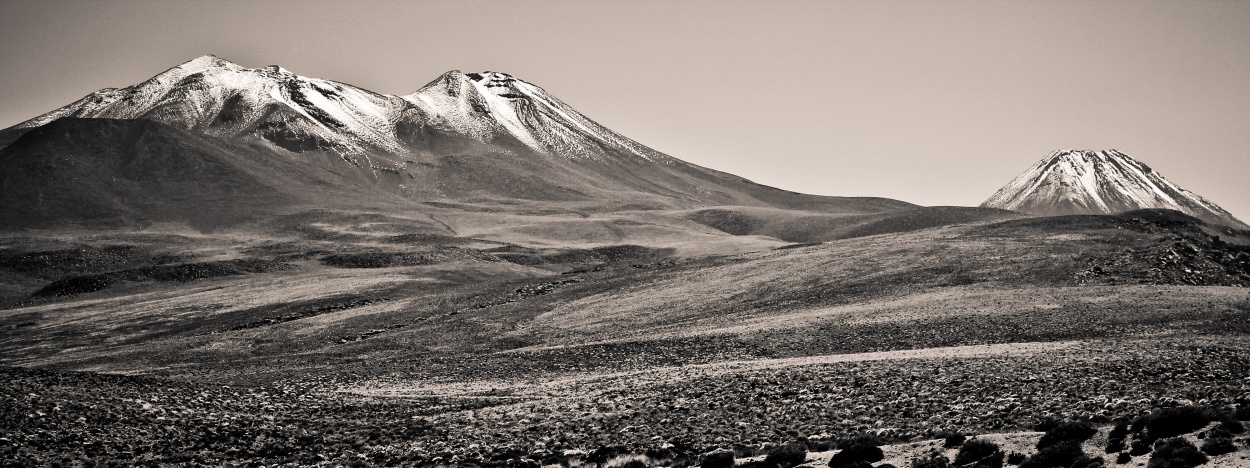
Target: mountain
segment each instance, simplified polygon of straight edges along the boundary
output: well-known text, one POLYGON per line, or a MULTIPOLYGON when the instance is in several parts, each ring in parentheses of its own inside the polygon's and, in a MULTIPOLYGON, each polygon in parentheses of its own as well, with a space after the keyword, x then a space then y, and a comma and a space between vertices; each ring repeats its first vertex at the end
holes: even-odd
POLYGON ((1110 214, 1139 209, 1170 209, 1179 211, 1209 222, 1245 229, 1250 228, 1214 203, 1174 184, 1146 165, 1117 150, 1096 151, 1071 149, 1056 151, 1008 183, 983 203, 981 207, 1005 209, 1040 215, 1097 214, 1110 214))
MULTIPOLYGON (((736 176, 693 165, 654 150, 599 125, 535 85, 499 72, 465 73, 452 70, 407 96, 380 94, 338 82, 300 76, 278 66, 250 69, 212 55, 196 58, 130 87, 102 89, 75 102, 0 132, 0 145, 12 147, 28 132, 67 118, 150 120, 216 142, 211 145, 247 148, 251 158, 274 158, 333 175, 339 182, 417 201, 493 203, 558 202, 589 210, 688 208, 713 205, 744 205, 858 214, 913 208, 912 204, 883 198, 853 198, 805 195, 764 186, 736 176)), ((80 141, 75 150, 84 155, 92 150, 80 141)), ((9 155, 9 160, 29 159, 30 155, 9 155)), ((31 203, 12 192, 13 202, 31 203)), ((111 144, 116 138, 103 138, 100 144, 111 144)), ((126 127, 105 125, 95 130, 126 127)))

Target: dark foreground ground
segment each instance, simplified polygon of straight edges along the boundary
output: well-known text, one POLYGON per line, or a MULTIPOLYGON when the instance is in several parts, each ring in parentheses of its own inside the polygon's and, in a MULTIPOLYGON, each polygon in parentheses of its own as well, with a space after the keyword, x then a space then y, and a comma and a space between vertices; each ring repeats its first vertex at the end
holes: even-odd
MULTIPOLYGON (((669 465, 696 462, 699 455, 722 448, 746 457, 778 444, 801 442, 814 451, 829 450, 848 437, 867 432, 894 443, 939 438, 954 432, 969 434, 1027 431, 1049 420, 1079 420, 1103 425, 1165 407, 1192 405, 1219 408, 1250 408, 1250 340, 1240 337, 1171 336, 1107 341, 1069 342, 987 349, 935 350, 900 356, 840 356, 841 363, 818 359, 694 366, 491 388, 484 386, 405 388, 398 398, 316 390, 294 384, 243 387, 177 382, 152 378, 14 368, 3 368, 0 455, 8 465, 67 464, 246 464, 333 465, 581 463, 603 447, 620 454, 650 454, 669 465)), ((1245 438, 1236 438, 1237 449, 1245 451, 1245 438)))

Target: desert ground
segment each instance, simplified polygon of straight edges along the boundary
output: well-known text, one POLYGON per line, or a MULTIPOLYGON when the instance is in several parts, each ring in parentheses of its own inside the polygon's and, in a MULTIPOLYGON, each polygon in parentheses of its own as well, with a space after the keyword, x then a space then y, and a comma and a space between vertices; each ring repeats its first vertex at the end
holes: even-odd
POLYGON ((1097 433, 1073 439, 1085 457, 1062 463, 1163 463, 1176 436, 1206 450, 1206 441, 1231 440, 1233 451, 1207 450, 1207 466, 1248 466, 1246 434, 1234 431, 1250 412, 1250 232, 1225 229, 1170 212, 1144 211, 1112 216, 1029 217, 1002 211, 919 210, 900 216, 840 216, 727 206, 709 210, 582 212, 432 206, 423 212, 363 214, 318 210, 208 233, 173 224, 109 231, 46 230, 6 234, 0 241, 1 460, 12 465, 197 465, 284 466, 489 465, 723 466, 725 452, 739 465, 824 466, 866 439, 884 453, 866 466, 916 466, 961 458, 959 436, 993 443, 1008 465, 1046 466, 1037 443, 1059 426, 1089 424, 1097 433), (1164 438, 1155 423, 1184 408, 1202 425, 1164 438), (1138 420, 1121 449, 1107 449, 1114 427, 1138 420), (778 462, 782 447, 807 453, 778 462), (1147 450, 1129 456, 1132 442, 1147 450))

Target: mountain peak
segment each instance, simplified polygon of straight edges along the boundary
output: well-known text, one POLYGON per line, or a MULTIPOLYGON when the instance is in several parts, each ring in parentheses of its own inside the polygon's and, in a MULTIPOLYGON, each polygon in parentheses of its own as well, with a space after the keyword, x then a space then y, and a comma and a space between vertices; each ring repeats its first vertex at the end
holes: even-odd
POLYGON ((242 68, 242 67, 230 61, 211 54, 206 54, 183 63, 176 68, 187 70, 201 70, 213 68, 242 68))
POLYGON ((1177 210, 1207 221, 1242 228, 1249 227, 1215 204, 1172 183, 1148 166, 1117 150, 1081 150, 1067 149, 1055 151, 1003 187, 983 203, 982 207, 1007 209, 1039 215, 1094 214, 1109 214, 1132 210, 1157 208, 1177 210))

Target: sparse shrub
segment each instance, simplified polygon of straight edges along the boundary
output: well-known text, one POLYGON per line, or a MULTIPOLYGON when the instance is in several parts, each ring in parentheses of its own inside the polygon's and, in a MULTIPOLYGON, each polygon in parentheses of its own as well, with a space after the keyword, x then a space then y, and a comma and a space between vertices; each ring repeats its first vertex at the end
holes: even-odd
POLYGON ((1147 466, 1149 468, 1192 468, 1208 462, 1207 456, 1200 452, 1197 447, 1183 438, 1178 437, 1162 440, 1157 444, 1147 466))
POLYGON ((959 433, 953 433, 948 435, 944 438, 943 447, 946 448, 953 448, 958 447, 964 443, 968 438, 964 435, 959 433))
POLYGON ((654 460, 664 460, 676 458, 681 452, 680 448, 673 446, 666 446, 658 448, 650 448, 645 451, 646 456, 654 460))
POLYGON ((831 450, 835 447, 832 442, 827 440, 814 440, 810 439, 806 441, 808 451, 815 452, 823 452, 831 450))
POLYGON ((1125 448, 1129 448, 1124 444, 1124 438, 1113 437, 1106 439, 1106 453, 1110 453, 1123 452, 1125 448))
POLYGON ((1240 421, 1232 420, 1226 420, 1219 423, 1216 427, 1217 430, 1224 430, 1231 434, 1241 434, 1245 432, 1244 425, 1240 421))
POLYGON ((1039 468, 1070 467, 1075 462, 1085 456, 1080 446, 1080 442, 1075 440, 1064 440, 1041 449, 1035 454, 1024 461, 1020 464, 1020 468, 1039 468))
POLYGON ((1250 421, 1250 405, 1243 405, 1234 410, 1232 414, 1233 418, 1238 421, 1250 421))
POLYGON ((1090 422, 1071 422, 1058 425, 1045 433, 1037 444, 1037 449, 1043 449, 1064 441, 1074 441, 1078 443, 1085 441, 1097 434, 1097 430, 1090 422))
POLYGON ((1211 437, 1206 440, 1201 447, 1201 451, 1206 454, 1211 456, 1215 456, 1235 452, 1236 448, 1231 438, 1221 437, 1211 437))
POLYGON ((585 456, 585 461, 596 464, 604 464, 609 460, 620 454, 620 450, 614 447, 600 446, 602 447, 597 448, 585 456))
POLYGON ((757 447, 740 444, 734 444, 732 447, 732 451, 734 452, 735 458, 746 458, 753 457, 759 454, 757 447))
POLYGON ((801 464, 807 459, 807 451, 805 445, 794 443, 796 444, 788 444, 771 449, 765 457, 764 462, 767 465, 777 466, 785 468, 801 464))
POLYGON ((701 468, 733 468, 735 463, 734 453, 726 450, 724 451, 717 451, 705 455, 700 465, 701 468))
POLYGON ((1153 450, 1152 441, 1144 439, 1136 439, 1131 443, 1129 454, 1132 456, 1137 456, 1149 453, 1153 450))
POLYGON ((1116 420, 1113 429, 1109 433, 1109 438, 1115 438, 1124 439, 1130 434, 1129 427, 1129 420, 1121 418, 1116 420))
POLYGON ((1056 427, 1060 425, 1063 421, 1050 417, 1048 417, 1041 420, 1032 426, 1032 430, 1040 432, 1047 432, 1056 427))
POLYGON ((948 458, 939 452, 934 452, 916 459, 912 460, 911 468, 947 468, 951 466, 948 458))
POLYGON ((872 437, 860 436, 839 444, 841 446, 841 450, 833 455, 830 460, 828 466, 835 468, 843 468, 852 466, 852 463, 862 461, 871 463, 879 461, 884 458, 884 453, 879 447, 879 441, 872 437))
POLYGON ((1145 430, 1149 438, 1160 439, 1174 437, 1198 430, 1206 426, 1210 420, 1202 410, 1193 406, 1180 406, 1182 407, 1164 408, 1155 410, 1146 417, 1145 430))
POLYGON ((1103 468, 1106 464, 1104 459, 1101 457, 1090 457, 1087 455, 1083 455, 1077 458, 1070 466, 1070 468, 1103 468))
POLYGON ((1132 456, 1128 453, 1122 452, 1117 455, 1115 462, 1117 464, 1127 464, 1132 460, 1132 456))
POLYGON ((1000 468, 1003 466, 1004 454, 997 445, 987 440, 979 439, 973 439, 963 443, 955 457, 954 464, 971 468, 1000 468))
POLYGON ((1014 451, 1007 455, 1006 460, 1008 464, 1014 465, 1018 465, 1026 459, 1026 455, 1022 453, 1014 451))
POLYGON ((1232 433, 1225 429, 1218 426, 1204 434, 1209 438, 1225 438, 1232 439, 1232 433))

